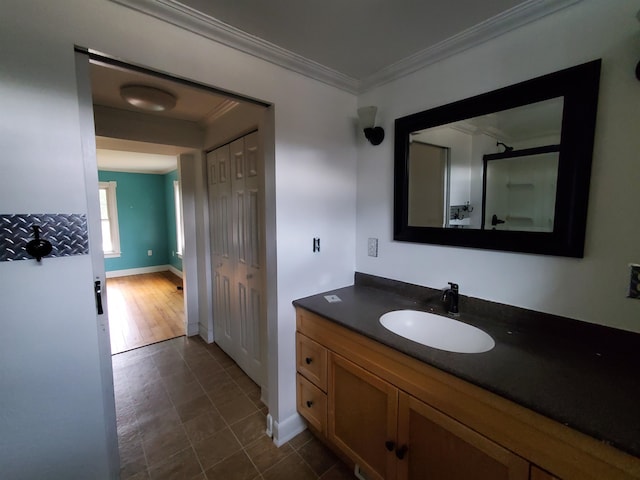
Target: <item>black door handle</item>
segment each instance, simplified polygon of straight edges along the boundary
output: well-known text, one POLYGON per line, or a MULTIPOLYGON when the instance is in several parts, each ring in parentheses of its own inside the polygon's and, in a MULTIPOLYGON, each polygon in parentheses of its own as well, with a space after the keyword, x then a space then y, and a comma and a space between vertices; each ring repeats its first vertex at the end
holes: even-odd
POLYGON ((36 225, 32 226, 34 234, 34 239, 28 242, 26 246, 26 251, 32 256, 36 258, 39 263, 43 257, 51 253, 52 249, 52 244, 48 241, 40 238, 40 227, 36 225))
POLYGON ((495 214, 492 216, 491 225, 494 226, 505 223, 505 220, 502 220, 498 218, 496 214, 495 214))
POLYGON ((408 450, 408 448, 405 444, 398 449, 396 451, 396 455, 398 459, 402 460, 407 452, 408 450))
POLYGON ((94 286, 95 293, 96 299, 97 311, 98 315, 102 315, 104 313, 103 308, 102 302, 101 283, 100 281, 95 281, 94 286))

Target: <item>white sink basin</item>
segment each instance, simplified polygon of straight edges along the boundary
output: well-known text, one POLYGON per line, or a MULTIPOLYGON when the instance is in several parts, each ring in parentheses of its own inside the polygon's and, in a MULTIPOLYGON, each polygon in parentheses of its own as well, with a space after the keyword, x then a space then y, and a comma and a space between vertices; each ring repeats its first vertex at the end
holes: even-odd
POLYGON ((387 329, 405 338, 427 346, 455 353, 481 353, 491 350, 495 345, 493 338, 483 331, 475 327, 450 318, 421 311, 409 310, 400 310, 387 313, 380 317, 380 323, 387 329))

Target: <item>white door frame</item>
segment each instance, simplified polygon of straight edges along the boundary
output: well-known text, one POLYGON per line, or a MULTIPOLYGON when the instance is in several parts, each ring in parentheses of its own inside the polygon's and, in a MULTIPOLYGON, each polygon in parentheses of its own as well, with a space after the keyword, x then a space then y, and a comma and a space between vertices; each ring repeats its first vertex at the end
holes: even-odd
POLYGON ((90 249, 89 254, 91 258, 94 282, 100 282, 102 299, 103 314, 96 314, 101 382, 103 395, 105 434, 109 460, 110 478, 118 478, 120 467, 118 448, 117 429, 112 364, 107 302, 105 283, 106 281, 103 252, 101 247, 102 243, 98 189, 98 173, 96 157, 95 134, 89 64, 88 54, 76 51, 75 58, 82 154, 84 167, 84 174, 87 204, 87 223, 90 249))
MULTIPOLYGON (((255 100, 253 101, 266 107, 258 124, 260 148, 264 161, 264 236, 265 268, 262 276, 266 309, 266 327, 263 331, 262 348, 264 374, 262 388, 262 399, 269 408, 268 432, 273 435, 276 444, 281 445, 280 439, 290 439, 292 430, 299 431, 304 428, 298 414, 294 415, 293 422, 289 421, 279 425, 280 413, 278 381, 280 360, 279 341, 277 279, 275 156, 275 110, 273 105, 255 100)), ((210 265, 208 217, 208 206, 206 200, 207 190, 204 184, 203 175, 206 171, 206 163, 200 151, 195 160, 192 173, 195 177, 195 229, 197 236, 196 249, 193 253, 196 264, 193 279, 197 282, 192 288, 198 292, 198 304, 196 308, 199 318, 196 322, 200 323, 207 334, 207 341, 213 340, 213 321, 210 295, 212 279, 205 262, 210 265)), ((95 155, 95 136, 89 70, 88 55, 82 54, 82 81, 78 80, 78 88, 84 89, 82 107, 87 118, 82 125, 83 144, 87 144, 88 154, 85 154, 85 169, 87 185, 96 185, 95 192, 88 191, 87 196, 94 195, 97 203, 97 167, 95 155)), ((111 362, 108 356, 102 381, 111 384, 104 386, 105 399, 113 398, 113 384, 111 362)), ((115 448, 114 457, 117 466, 118 458, 114 408, 113 413, 113 435, 115 448)), ((101 327, 106 329, 106 348, 110 356, 110 347, 106 314, 101 327)), ((104 263, 100 257, 101 272, 97 275, 104 281, 104 263)), ((99 204, 95 203, 98 210, 88 215, 99 220, 99 204)), ((233 92, 217 91, 233 98, 233 92)), ((183 208, 183 218, 191 214, 183 208)), ((111 413, 106 412, 106 418, 109 423, 111 413)), ((137 66, 143 71, 153 72, 141 66, 137 66)), ((185 308, 186 316, 190 308, 185 308)), ((238 96, 244 100, 252 99, 238 96)))
POLYGON ((199 312, 199 301, 198 262, 197 227, 198 219, 196 215, 196 186, 198 179, 195 154, 180 154, 178 161, 178 168, 181 185, 182 207, 182 216, 184 236, 184 250, 182 258, 182 262, 184 289, 184 326, 186 336, 198 335, 201 312, 199 312))

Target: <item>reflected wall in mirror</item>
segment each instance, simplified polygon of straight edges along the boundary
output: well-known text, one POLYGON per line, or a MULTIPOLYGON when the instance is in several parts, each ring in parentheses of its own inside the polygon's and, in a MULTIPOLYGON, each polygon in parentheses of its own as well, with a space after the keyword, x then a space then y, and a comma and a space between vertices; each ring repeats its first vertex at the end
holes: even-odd
POLYGON ((557 189, 557 178, 559 159, 559 145, 547 146, 483 156, 483 173, 484 183, 482 204, 483 208, 481 229, 541 232, 553 232, 555 215, 555 204, 557 189))
POLYGON ((394 240, 581 257, 583 253, 587 203, 600 71, 600 60, 592 62, 447 105, 397 119, 395 123, 395 175, 394 240))

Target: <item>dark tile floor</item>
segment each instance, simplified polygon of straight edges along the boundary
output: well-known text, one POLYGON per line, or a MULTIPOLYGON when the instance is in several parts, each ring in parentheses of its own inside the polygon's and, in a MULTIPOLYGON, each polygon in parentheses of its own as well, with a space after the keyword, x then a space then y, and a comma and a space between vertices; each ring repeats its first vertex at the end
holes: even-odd
POLYGON ((173 339, 113 356, 114 379, 122 480, 156 479, 233 480, 239 479, 288 480, 304 480, 311 479, 334 480, 352 479, 354 475, 326 447, 308 432, 304 432, 278 449, 265 434, 267 408, 260 402, 260 389, 217 345, 208 345, 199 338, 178 337, 173 339))

